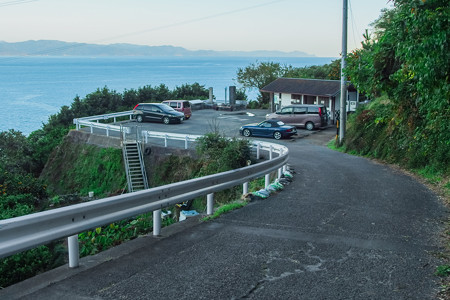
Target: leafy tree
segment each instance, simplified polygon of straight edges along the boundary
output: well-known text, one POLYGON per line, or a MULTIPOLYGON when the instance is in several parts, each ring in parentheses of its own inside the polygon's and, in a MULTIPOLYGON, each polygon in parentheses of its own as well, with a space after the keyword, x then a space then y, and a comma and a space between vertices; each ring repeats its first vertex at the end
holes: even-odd
POLYGON ((204 85, 201 85, 197 83, 193 83, 195 84, 187 85, 189 84, 184 84, 180 87, 176 87, 173 92, 173 98, 176 99, 194 100, 195 99, 208 99, 209 95, 209 90, 204 87, 204 85))
POLYGON ((32 153, 32 149, 26 138, 20 131, 16 131, 12 129, 8 131, 0 132, 0 167, 4 170, 9 172, 13 172, 22 174, 31 172, 35 169, 29 158, 30 154, 32 153))
MULTIPOLYGON (((286 68, 279 63, 271 62, 256 62, 258 63, 253 63, 248 66, 244 68, 238 68, 237 75, 237 82, 247 89, 260 89, 267 85, 271 82, 278 78, 284 76, 286 68)), ((269 103, 269 95, 264 94, 258 98, 261 103, 269 103)))
POLYGON ((350 55, 346 72, 360 89, 375 96, 386 92, 395 114, 386 128, 390 138, 379 142, 391 145, 391 152, 402 153, 402 160, 412 167, 432 166, 438 170, 449 171, 450 153, 450 82, 449 69, 450 53, 448 36, 450 36, 450 4, 444 0, 394 0, 395 8, 386 12, 375 23, 376 30, 373 38, 366 35, 362 48, 350 55))
POLYGON ((236 92, 236 99, 239 100, 247 100, 247 96, 244 89, 237 89, 236 92))

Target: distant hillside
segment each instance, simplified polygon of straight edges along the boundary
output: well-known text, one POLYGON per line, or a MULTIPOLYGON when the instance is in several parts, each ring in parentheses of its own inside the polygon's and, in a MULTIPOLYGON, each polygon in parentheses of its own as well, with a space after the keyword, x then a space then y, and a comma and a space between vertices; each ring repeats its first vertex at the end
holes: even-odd
POLYGON ((300 51, 288 52, 259 50, 261 51, 224 51, 202 50, 192 51, 181 47, 169 46, 149 46, 129 44, 113 44, 105 45, 67 42, 51 40, 43 40, 33 41, 28 41, 11 43, 0 41, 0 56, 240 56, 263 57, 311 57, 315 56, 300 51))

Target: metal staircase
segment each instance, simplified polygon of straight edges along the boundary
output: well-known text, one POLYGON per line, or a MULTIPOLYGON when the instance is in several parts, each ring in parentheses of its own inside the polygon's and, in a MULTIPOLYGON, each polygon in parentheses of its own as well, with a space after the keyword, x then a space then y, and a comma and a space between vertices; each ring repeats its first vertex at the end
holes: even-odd
POLYGON ((132 141, 134 142, 127 141, 123 141, 122 146, 123 152, 124 162, 128 185, 128 191, 133 192, 141 190, 148 189, 148 182, 141 147, 141 142, 132 141))

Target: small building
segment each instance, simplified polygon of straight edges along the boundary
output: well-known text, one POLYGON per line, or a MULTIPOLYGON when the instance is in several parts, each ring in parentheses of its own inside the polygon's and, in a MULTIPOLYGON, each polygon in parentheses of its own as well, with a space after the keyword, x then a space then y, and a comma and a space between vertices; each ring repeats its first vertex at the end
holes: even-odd
MULTIPOLYGON (((340 110, 340 94, 341 84, 340 80, 302 79, 304 78, 279 78, 262 88, 260 92, 270 93, 271 104, 272 110, 293 104, 322 104, 326 106, 330 115, 331 120, 335 121, 335 113, 340 110)), ((355 111, 359 100, 359 95, 356 89, 350 84, 348 84, 347 93, 347 111, 355 111)))

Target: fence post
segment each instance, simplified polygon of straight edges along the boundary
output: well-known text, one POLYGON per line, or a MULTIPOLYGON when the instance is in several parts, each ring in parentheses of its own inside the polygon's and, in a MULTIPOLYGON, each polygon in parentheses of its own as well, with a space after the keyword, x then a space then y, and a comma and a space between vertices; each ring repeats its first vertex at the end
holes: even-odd
POLYGON ((243 195, 247 194, 248 192, 248 182, 244 182, 246 183, 243 183, 243 195))
POLYGON ((68 237, 68 242, 69 262, 69 268, 75 268, 79 267, 79 249, 78 238, 78 234, 71 236, 68 237))
POLYGON ((214 193, 210 193, 212 194, 207 194, 207 215, 211 215, 213 214, 214 198, 214 193))
POLYGON ((159 236, 161 231, 161 209, 160 209, 153 211, 153 236, 159 236))
MULTIPOLYGON (((278 179, 280 179, 282 175, 282 168, 284 167, 280 167, 278 170, 278 179)), ((280 149, 280 154, 278 155, 283 156, 284 151, 282 150, 284 149, 280 149)))

